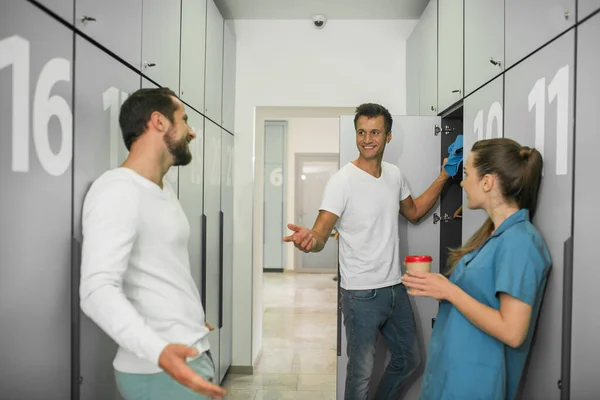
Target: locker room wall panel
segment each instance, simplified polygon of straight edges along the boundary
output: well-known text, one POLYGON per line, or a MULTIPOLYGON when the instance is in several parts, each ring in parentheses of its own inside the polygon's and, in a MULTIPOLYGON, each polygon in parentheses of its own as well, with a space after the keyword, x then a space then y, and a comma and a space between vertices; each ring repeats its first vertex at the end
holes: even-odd
POLYGON ((38 3, 46 7, 51 11, 55 13, 60 17, 69 23, 73 23, 74 1, 76 0, 38 0, 38 3))
POLYGON ((573 26, 576 21, 575 0, 505 0, 505 40, 506 68, 510 67, 549 41, 573 26), (535 29, 532 29, 532 21, 535 21, 535 29))
POLYGON ((463 83, 463 0, 444 0, 439 2, 438 11, 438 37, 437 48, 438 56, 437 60, 438 88, 438 111, 441 112, 462 98, 464 90, 463 83))
POLYGON ((95 0, 75 0, 75 13, 76 17, 74 23, 75 27, 130 64, 135 68, 139 70, 141 66, 142 24, 142 0, 104 0, 100 2, 95 0), (95 18, 95 21, 82 21, 83 16, 95 18))
POLYGON ((556 327, 562 326, 564 265, 564 245, 571 235, 572 217, 573 151, 574 63, 575 47, 574 34, 572 30, 506 73, 505 122, 505 137, 513 139, 525 146, 535 147, 542 153, 544 161, 544 174, 541 184, 536 215, 532 222, 541 233, 549 249, 552 260, 552 266, 539 321, 535 346, 532 352, 523 394, 523 399, 540 400, 560 399, 560 391, 556 384, 561 378, 561 349, 562 331, 556 327))
POLYGON ((0 17, 0 119, 3 123, 0 129, 0 184, 2 188, 0 199, 0 348, 0 357, 6 365, 0 373, 1 397, 9 399, 33 399, 64 400, 71 396, 71 193, 73 49, 73 33, 34 5, 24 1, 2 2, 0 17))
MULTIPOLYGON (((86 85, 75 85, 75 104, 76 102, 73 171, 73 231, 80 244, 82 243, 81 215, 85 196, 94 180, 108 170, 119 166, 125 160, 127 153, 118 121, 119 109, 128 96, 140 87, 140 76, 104 52, 81 37, 76 37, 76 48, 75 81, 86 82, 86 85)), ((80 388, 81 399, 89 400, 113 399, 117 393, 112 364, 118 346, 88 317, 81 313, 80 320, 80 375, 83 379, 80 388)))
POLYGON ((600 0, 577 0, 578 4, 578 12, 577 10, 578 16, 577 18, 579 22, 593 13, 600 9, 600 0))
POLYGON ((204 108, 204 86, 206 39, 206 14, 207 0, 182 0, 181 29, 181 55, 180 98, 197 110, 203 112, 204 108))
POLYGON ((573 302, 572 309, 571 400, 594 398, 600 393, 600 381, 597 374, 600 369, 600 349, 597 342, 600 331, 600 321, 596 316, 596 307, 600 302, 600 293, 597 288, 600 277, 600 271, 597 267, 597 241, 594 234, 600 224, 600 220, 597 210, 599 190, 597 184, 597 150, 600 146, 598 102, 597 94, 600 90, 600 75, 598 75, 598 66, 600 62, 600 50, 598 46, 600 35, 600 13, 578 27, 577 58, 576 131, 575 139, 574 216, 573 302))
POLYGON ((438 35, 437 10, 437 6, 438 0, 431 0, 421 16, 420 47, 420 66, 419 81, 420 103, 420 115, 437 115, 437 105, 438 101, 437 90, 438 87, 437 82, 438 77, 437 66, 437 39, 438 35))

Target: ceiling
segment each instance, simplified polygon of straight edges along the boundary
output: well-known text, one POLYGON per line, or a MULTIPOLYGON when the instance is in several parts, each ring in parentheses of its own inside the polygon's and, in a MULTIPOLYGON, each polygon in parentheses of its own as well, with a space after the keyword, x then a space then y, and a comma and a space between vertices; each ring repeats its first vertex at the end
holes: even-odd
POLYGON ((329 19, 363 20, 382 19, 419 19, 429 0, 214 0, 225 19, 308 19, 315 14, 323 14, 329 19))

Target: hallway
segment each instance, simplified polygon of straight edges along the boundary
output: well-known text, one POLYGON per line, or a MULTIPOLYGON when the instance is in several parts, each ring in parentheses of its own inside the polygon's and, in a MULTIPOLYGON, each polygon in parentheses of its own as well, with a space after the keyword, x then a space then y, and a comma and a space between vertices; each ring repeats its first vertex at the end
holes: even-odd
POLYGON ((263 349, 254 375, 229 375, 223 383, 230 393, 228 399, 243 400, 335 400, 336 370, 336 334, 337 282, 332 280, 332 275, 326 274, 264 273, 263 349))

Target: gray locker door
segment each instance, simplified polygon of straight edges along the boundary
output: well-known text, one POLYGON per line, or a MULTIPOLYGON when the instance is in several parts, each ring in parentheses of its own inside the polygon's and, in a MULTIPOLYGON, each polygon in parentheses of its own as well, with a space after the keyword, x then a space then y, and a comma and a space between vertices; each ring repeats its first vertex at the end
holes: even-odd
POLYGON ((465 95, 469 94, 479 87, 492 79, 504 70, 504 0, 464 0, 464 79, 465 95))
MULTIPOLYGON (((491 82, 466 98, 464 101, 463 132, 463 159, 465 163, 473 145, 477 140, 501 137, 503 136, 503 76, 499 76, 491 82)), ((462 243, 465 244, 468 240, 483 223, 487 219, 487 215, 485 211, 480 209, 474 210, 468 208, 468 200, 465 190, 463 193, 462 243)))
MULTIPOLYGON (((437 177, 441 170, 441 151, 440 136, 434 134, 434 127, 442 122, 439 117, 393 116, 392 139, 386 147, 384 157, 385 161, 398 165, 408 181, 414 199, 423 193, 437 177)), ((403 217, 399 217, 400 257, 402 261, 407 254, 429 254, 433 257, 432 272, 439 272, 439 243, 440 231, 439 224, 433 224, 433 213, 439 214, 439 201, 430 214, 422 219, 419 225, 412 225, 403 217)), ((430 298, 411 298, 419 335, 421 340, 423 362, 421 368, 425 365, 427 346, 432 332, 432 320, 437 314, 438 302, 430 298)), ((357 158, 358 152, 356 145, 353 115, 340 116, 340 168, 357 158)), ((346 336, 341 311, 338 314, 338 328, 337 400, 342 400, 344 396, 347 365, 346 336)), ((380 335, 375 365, 371 381, 369 399, 373 399, 378 384, 389 360, 389 355, 384 339, 380 335)), ((421 378, 420 375, 410 388, 404 400, 417 400, 421 390, 421 378)))
POLYGON ((420 28, 420 53, 421 51, 419 82, 420 98, 420 115, 437 115, 438 111, 437 106, 438 101, 437 92, 437 79, 438 75, 437 68, 438 29, 437 12, 437 0, 431 0, 424 11, 419 22, 420 28))
POLYGON ((74 0, 38 0, 38 2, 46 7, 69 23, 73 24, 74 0))
POLYGON ((167 87, 179 94, 179 67, 181 34, 180 30, 181 16, 181 1, 143 0, 142 35, 142 70, 145 75, 156 82, 161 86, 167 87))
POLYGON ((406 45, 406 99, 407 115, 420 115, 420 73, 421 35, 421 25, 417 23, 411 35, 407 40, 406 45))
POLYGON ((463 90, 463 0, 445 0, 439 2, 438 17, 439 30, 438 35, 439 40, 438 49, 438 110, 441 112, 462 98, 463 90))
POLYGON ((600 9, 600 0, 577 0, 578 4, 578 11, 577 9, 578 14, 577 18, 579 22, 580 21, 587 17, 594 12, 600 9))
POLYGON ((205 32, 206 28, 206 0, 182 0, 181 27, 181 64, 180 87, 180 98, 200 112, 204 112, 204 82, 205 60, 206 36, 205 32))
POLYGON ((71 394, 72 310, 79 309, 73 301, 71 244, 72 138, 73 32, 27 1, 5 1, 0 4, 0 129, 0 332, 0 358, 4 365, 0 371, 0 396, 4 399, 37 399, 60 400, 69 399, 71 394))
POLYGON ((205 115, 217 123, 221 123, 222 105, 223 71, 223 37, 224 33, 223 28, 224 20, 213 0, 207 0, 207 15, 206 46, 205 93, 205 115))
MULTIPOLYGON (((140 88, 140 79, 138 75, 81 37, 76 37, 76 60, 75 77, 77 82, 84 83, 75 85, 75 102, 77 106, 75 116, 73 194, 73 231, 80 247, 82 238, 81 214, 85 196, 92 182, 106 171, 120 166, 125 159, 127 154, 118 120, 121 105, 132 92, 140 88)), ((118 345, 100 329, 95 323, 80 312, 80 375, 83 379, 80 389, 81 400, 102 400, 115 398, 117 392, 112 364, 118 345)))
POLYGON ((506 68, 510 67, 540 47, 568 29, 575 23, 575 0, 505 0, 505 40, 506 68), (535 28, 531 29, 534 22, 535 28))
POLYGON ((597 267, 597 250, 598 242, 592 233, 596 231, 600 225, 600 217, 597 211, 598 199, 597 172, 598 148, 600 148, 600 136, 597 131, 600 124, 599 102, 596 94, 600 92, 600 77, 598 73, 598 65, 600 61, 600 51, 598 45, 600 34, 600 14, 578 26, 577 63, 577 95, 574 184, 575 202, 573 249, 573 277, 571 377, 571 399, 580 399, 595 398, 600 392, 600 380, 597 375, 600 370, 600 348, 597 343, 600 332, 600 321, 597 317, 597 304, 600 304, 600 292, 597 287, 600 280, 600 271, 597 267))
POLYGON ((548 400, 561 398, 557 383, 561 378, 561 333, 563 306, 563 274, 566 242, 570 239, 572 225, 573 123, 574 32, 571 31, 506 73, 505 88, 505 137, 511 138, 523 145, 537 148, 542 154, 544 161, 544 174, 539 194, 538 207, 533 223, 541 233, 550 251, 553 265, 548 281, 526 378, 524 382, 523 400, 548 400))
POLYGON ((206 315, 206 321, 215 328, 209 335, 211 351, 215 365, 215 371, 219 371, 220 365, 220 348, 219 309, 221 301, 220 292, 220 236, 219 232, 220 226, 221 196, 221 128, 209 120, 205 120, 204 163, 204 194, 203 211, 205 228, 204 232, 205 258, 203 277, 205 277, 201 294, 206 315))
POLYGON ((222 127, 230 132, 234 132, 235 116, 235 98, 236 76, 236 52, 237 46, 233 20, 224 20, 223 71, 223 87, 222 110, 222 127))
POLYGON ((142 43, 142 0, 105 0, 101 1, 91 0, 75 0, 75 27, 130 64, 137 69, 141 69, 141 56, 140 51, 142 43), (84 19, 84 17, 96 19, 94 20, 84 19))
POLYGON ((221 239, 221 286, 220 335, 220 358, 219 377, 221 382, 232 363, 232 341, 233 331, 232 327, 233 323, 232 317, 233 309, 233 193, 233 173, 234 151, 234 136, 223 130, 222 131, 221 205, 222 230, 221 239))
POLYGON ((202 291, 202 258, 203 240, 202 231, 203 197, 204 163, 204 127, 205 121, 204 116, 185 106, 188 117, 188 125, 194 130, 196 137, 189 145, 192 156, 192 160, 190 164, 179 168, 179 201, 186 215, 190 225, 190 236, 188 246, 191 273, 199 291, 202 291))

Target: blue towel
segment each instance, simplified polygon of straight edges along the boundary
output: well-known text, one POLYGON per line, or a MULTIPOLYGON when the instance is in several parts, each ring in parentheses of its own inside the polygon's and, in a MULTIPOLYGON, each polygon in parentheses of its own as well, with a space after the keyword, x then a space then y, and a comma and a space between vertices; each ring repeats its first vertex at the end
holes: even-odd
POLYGON ((458 135, 454 143, 451 144, 448 149, 449 156, 447 161, 444 167, 447 173, 453 178, 457 173, 460 165, 463 161, 463 135, 458 135))

